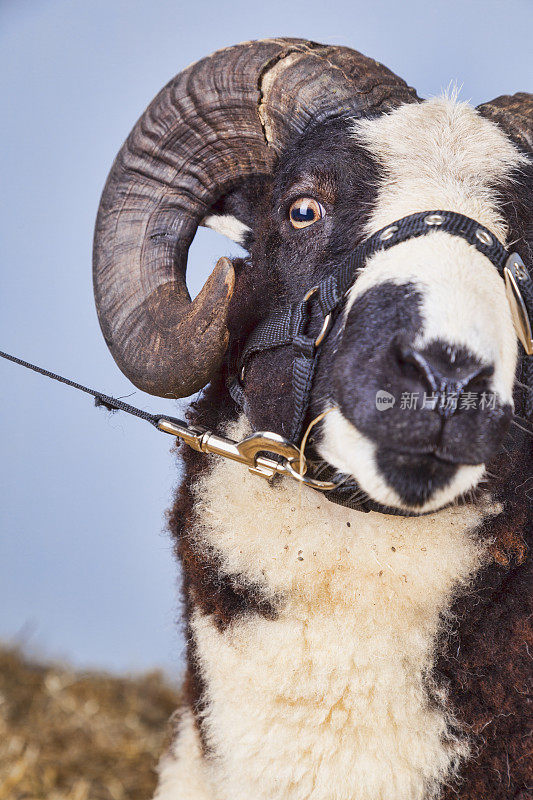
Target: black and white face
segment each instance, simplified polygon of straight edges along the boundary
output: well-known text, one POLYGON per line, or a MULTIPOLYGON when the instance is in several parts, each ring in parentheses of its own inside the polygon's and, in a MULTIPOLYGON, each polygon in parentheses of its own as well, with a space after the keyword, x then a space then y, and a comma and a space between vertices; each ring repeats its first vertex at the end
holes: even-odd
MULTIPOLYGON (((312 395, 312 412, 329 411, 321 426, 318 448, 321 456, 341 472, 352 476, 371 499, 379 504, 421 513, 438 509, 475 487, 484 477, 486 463, 499 451, 511 418, 518 347, 502 278, 488 259, 462 239, 440 230, 409 240, 371 257, 351 288, 345 309, 323 347, 312 395)), ((506 227, 497 209, 497 192, 523 160, 507 137, 470 107, 445 97, 404 106, 386 115, 350 124, 337 122, 312 133, 282 163, 269 191, 270 214, 259 215, 253 229, 252 257, 256 279, 278 303, 294 300, 344 260, 364 237, 408 214, 431 209, 450 209, 474 218, 505 242, 506 227)), ((272 370, 272 354, 254 358, 256 375, 272 370)), ((256 391, 257 418, 265 425, 264 396, 256 391)), ((280 375, 287 365, 280 360, 280 375)))
POLYGON ((502 280, 487 259, 474 251, 467 243, 441 232, 396 247, 373 258, 350 294, 344 318, 340 321, 333 367, 332 412, 325 420, 321 450, 324 457, 344 472, 351 474, 372 498, 382 504, 412 510, 427 511, 439 508, 475 486, 483 478, 486 462, 499 451, 510 421, 517 346, 502 280))
MULTIPOLYGON (((517 360, 517 343, 503 282, 494 266, 468 242, 437 230, 421 238, 410 240, 372 256, 351 291, 338 334, 332 372, 332 411, 325 421, 321 450, 324 457, 341 470, 352 475, 373 499, 384 505, 422 512, 438 509, 476 486, 484 476, 485 465, 500 448, 513 412, 512 394, 517 360)), ((433 208, 452 209, 476 219, 504 240, 506 231, 496 209, 495 185, 502 184, 520 158, 503 134, 464 105, 441 99, 403 108, 378 120, 361 122, 353 131, 381 165, 382 175, 367 230, 374 231, 407 214, 433 208)))

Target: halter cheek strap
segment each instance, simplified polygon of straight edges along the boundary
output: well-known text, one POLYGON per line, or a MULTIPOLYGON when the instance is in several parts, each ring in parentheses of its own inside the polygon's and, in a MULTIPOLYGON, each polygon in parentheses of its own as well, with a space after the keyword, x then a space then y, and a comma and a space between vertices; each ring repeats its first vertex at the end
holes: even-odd
MULTIPOLYGON (((247 340, 239 361, 237 373, 229 382, 229 390, 236 403, 246 410, 245 374, 250 359, 259 352, 290 345, 293 349, 292 385, 294 408, 288 438, 298 444, 302 437, 302 430, 308 410, 313 382, 321 346, 343 306, 346 294, 356 280, 358 272, 373 254, 386 250, 402 242, 439 230, 462 238, 490 260, 504 280, 517 335, 525 349, 524 370, 525 383, 533 389, 533 280, 519 255, 508 251, 500 241, 486 228, 474 220, 456 212, 438 210, 422 212, 407 216, 380 230, 361 243, 339 269, 308 291, 302 299, 273 313, 258 325, 247 340), (311 320, 322 320, 318 335, 309 335, 308 331, 311 320)), ((368 504, 361 500, 362 492, 354 480, 346 479, 325 494, 331 501, 368 511, 368 504)), ((326 462, 314 463, 314 478, 330 481, 337 472, 326 462)), ((533 414, 533 392, 529 392, 526 400, 528 416, 533 414)))

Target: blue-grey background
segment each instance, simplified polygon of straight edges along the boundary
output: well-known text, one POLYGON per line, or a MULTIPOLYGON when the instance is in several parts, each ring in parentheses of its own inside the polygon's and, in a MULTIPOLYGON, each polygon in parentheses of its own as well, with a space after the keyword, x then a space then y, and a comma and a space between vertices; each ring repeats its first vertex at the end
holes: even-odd
MULTIPOLYGON (((208 0, 0 0, 0 170, 0 348, 120 397, 134 390, 115 366, 102 340, 93 306, 91 276, 92 228, 102 186, 117 149, 146 105, 167 80, 191 62, 216 49, 248 39, 280 35, 304 37, 351 46, 386 63, 425 96, 438 93, 454 79, 462 88, 461 96, 476 104, 500 94, 533 88, 530 34, 533 27, 532 0, 315 0, 221 1, 208 0)), ((175 673, 182 665, 182 638, 178 629, 177 572, 164 528, 164 512, 179 475, 168 438, 138 420, 93 409, 90 398, 5 362, 0 362, 0 639, 22 642, 42 654, 67 658, 79 665, 126 670, 162 666, 175 673)), ((192 247, 189 266, 191 292, 196 294, 218 255, 236 253, 237 246, 203 229, 192 247)), ((136 392, 129 401, 149 409, 176 413, 173 404, 136 392)))

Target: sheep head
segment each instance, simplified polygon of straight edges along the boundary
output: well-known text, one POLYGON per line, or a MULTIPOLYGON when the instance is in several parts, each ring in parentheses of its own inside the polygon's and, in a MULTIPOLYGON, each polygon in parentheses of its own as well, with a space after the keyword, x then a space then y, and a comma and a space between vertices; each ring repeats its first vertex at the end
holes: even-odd
MULTIPOLYGON (((295 39, 275 39, 248 43, 220 51, 183 71, 163 89, 137 123, 117 157, 104 190, 96 225, 94 267, 96 303, 104 336, 119 367, 141 389, 160 396, 183 398, 235 367, 235 356, 256 324, 282 304, 293 302, 338 266, 368 234, 410 213, 444 207, 471 216, 504 240, 510 226, 495 199, 530 165, 522 151, 531 147, 531 94, 498 99, 477 111, 447 98, 421 102, 414 91, 384 66, 352 50, 295 39), (185 282, 187 252, 199 223, 216 229, 244 245, 251 255, 245 260, 220 259, 199 296, 191 302, 185 282)), ((323 347, 312 392, 310 414, 332 409, 322 424, 316 447, 332 466, 354 477, 373 500, 381 504, 420 512, 438 508, 479 483, 488 460, 500 449, 511 416, 518 347, 503 282, 490 261, 466 243, 441 231, 373 255, 355 282, 345 307, 323 347), (482 408, 464 409, 446 417, 437 409, 401 403, 403 394, 420 395, 437 380, 493 399, 482 408), (375 400, 381 391, 395 398, 395 406, 382 412, 375 400)), ((282 347, 253 357, 243 383, 252 426, 287 434, 292 414, 292 350, 282 347)))

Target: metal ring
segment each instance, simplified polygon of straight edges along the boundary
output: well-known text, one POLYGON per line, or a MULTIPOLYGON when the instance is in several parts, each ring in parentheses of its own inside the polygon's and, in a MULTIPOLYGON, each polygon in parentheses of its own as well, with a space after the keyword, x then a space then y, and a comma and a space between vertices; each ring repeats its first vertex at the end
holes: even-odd
POLYGON ((424 218, 424 222, 428 225, 433 226, 438 226, 442 224, 445 220, 444 216, 437 214, 430 214, 424 218))
POLYGON ((310 289, 305 295, 302 302, 307 302, 319 289, 319 287, 320 286, 316 285, 310 289))
POLYGON ((344 482, 344 479, 336 482, 334 481, 322 481, 305 476, 295 470, 291 462, 286 461, 284 465, 289 475, 296 480, 312 488, 324 491, 329 491, 335 489, 344 482))
POLYGON ((476 231, 476 238, 483 244, 490 247, 493 243, 492 237, 482 228, 478 228, 476 231))
MULTIPOLYGON (((321 329, 314 343, 314 346, 317 347, 321 344, 330 326, 332 316, 329 312, 324 318, 323 324, 321 329)), ((304 303, 308 301, 315 293, 319 291, 319 287, 320 286, 316 285, 309 290, 304 297, 303 300, 304 303)))
POLYGON ((330 312, 325 318, 320 332, 318 336, 315 341, 314 346, 319 347, 323 340, 330 326, 332 316, 330 312))
POLYGON ((395 233, 399 230, 397 225, 391 225, 382 232, 380 236, 380 240, 382 241, 386 241, 393 237, 394 233, 395 233))

